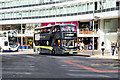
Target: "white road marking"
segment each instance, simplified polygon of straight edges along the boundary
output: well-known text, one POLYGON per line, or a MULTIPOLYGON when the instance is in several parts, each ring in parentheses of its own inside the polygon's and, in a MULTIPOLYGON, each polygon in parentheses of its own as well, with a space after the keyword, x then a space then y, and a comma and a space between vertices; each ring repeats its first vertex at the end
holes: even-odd
POLYGON ((80 74, 69 74, 69 73, 66 75, 75 76, 82 77, 86 77, 97 78, 101 77, 108 78, 112 78, 110 76, 98 74, 85 74, 87 73, 83 74, 84 73, 80 74))
POLYGON ((70 57, 65 57, 53 56, 48 56, 46 57, 53 58, 69 58, 70 60, 70 57))
POLYGON ((28 72, 2 72, 2 74, 21 74, 24 75, 22 74, 28 75, 32 74, 28 72))

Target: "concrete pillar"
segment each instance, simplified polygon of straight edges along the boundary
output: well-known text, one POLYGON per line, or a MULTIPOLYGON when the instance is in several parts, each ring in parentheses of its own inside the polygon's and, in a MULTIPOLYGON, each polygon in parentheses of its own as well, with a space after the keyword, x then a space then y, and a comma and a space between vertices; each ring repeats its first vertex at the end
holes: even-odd
POLYGON ((100 28, 98 31, 98 33, 100 37, 98 40, 98 49, 100 49, 102 41, 103 42, 105 42, 104 37, 104 21, 105 20, 101 19, 99 24, 100 28))
POLYGON ((118 29, 117 36, 117 40, 119 43, 120 45, 120 17, 118 20, 118 29))

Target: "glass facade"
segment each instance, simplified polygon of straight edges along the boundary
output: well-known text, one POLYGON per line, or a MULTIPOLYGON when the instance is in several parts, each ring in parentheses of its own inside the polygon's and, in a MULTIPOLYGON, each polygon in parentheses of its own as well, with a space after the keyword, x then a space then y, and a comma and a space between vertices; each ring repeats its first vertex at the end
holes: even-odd
POLYGON ((71 1, 73 0, 10 0, 12 1, 8 1, 2 2, 4 1, 0 2, 0 8, 3 7, 1 8, 7 7, 20 6, 28 5, 29 7, 29 5, 34 6, 31 4, 40 4, 44 3, 48 4, 52 2, 54 3, 54 2, 58 3, 62 2, 71 1))
MULTIPOLYGON (((72 5, 68 6, 58 7, 43 9, 31 10, 33 9, 24 11, 18 12, 20 11, 8 12, 10 11, 6 12, 0 13, 0 18, 8 20, 12 18, 20 18, 21 16, 20 17, 19 13, 22 13, 22 17, 29 17, 43 16, 58 15, 61 17, 62 16, 64 15, 62 14, 74 15, 76 14, 69 14, 72 13, 78 13, 83 12, 82 14, 92 13, 93 12, 89 12, 87 11, 91 11, 96 8, 97 8, 97 10, 109 8, 116 7, 116 1, 114 0, 106 0, 106 2, 102 1, 95 2, 97 6, 95 6, 94 7, 93 2, 89 2, 80 4, 72 5)), ((13 1, 5 2, 1 2, 0 5, 2 7, 17 6, 31 4, 35 4, 43 2, 45 3, 46 2, 55 1, 53 0, 15 0, 13 1)), ((64 1, 68 1, 66 0, 61 0, 64 1)), ((61 1, 59 0, 58 0, 56 1, 61 1)), ((116 8, 115 9, 116 11, 116 8)))
POLYGON ((118 19, 107 19, 109 20, 105 20, 104 23, 104 27, 105 33, 117 32, 118 26, 118 19))

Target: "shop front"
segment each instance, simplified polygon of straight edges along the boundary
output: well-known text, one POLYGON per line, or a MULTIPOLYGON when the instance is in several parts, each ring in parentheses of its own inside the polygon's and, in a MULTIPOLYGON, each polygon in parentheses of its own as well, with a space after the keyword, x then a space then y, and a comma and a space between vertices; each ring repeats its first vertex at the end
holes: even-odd
MULTIPOLYGON (((91 37, 78 37, 78 40, 79 44, 82 43, 84 44, 84 50, 91 50, 92 48, 92 43, 93 45, 92 41, 93 43, 93 38, 91 37), (91 49, 89 49, 89 46, 91 46, 91 49)), ((98 48, 98 37, 95 37, 94 40, 94 49, 97 50, 98 48)))
MULTIPOLYGON (((92 50, 93 40, 93 27, 90 23, 89 21, 84 22, 80 22, 79 20, 78 24, 79 22, 78 26, 79 24, 78 28, 79 32, 78 30, 78 41, 81 45, 81 43, 84 44, 84 50, 92 50), (91 48, 88 47, 91 46, 91 48)), ((94 49, 97 50, 98 48, 98 42, 99 44, 98 39, 99 39, 98 32, 98 23, 96 20, 95 24, 94 29, 95 34, 94 32, 94 49)))

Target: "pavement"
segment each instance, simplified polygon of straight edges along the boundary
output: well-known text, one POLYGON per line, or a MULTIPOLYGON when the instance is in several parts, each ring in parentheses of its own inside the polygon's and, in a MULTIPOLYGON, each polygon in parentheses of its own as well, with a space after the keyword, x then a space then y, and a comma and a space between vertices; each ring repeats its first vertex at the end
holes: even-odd
MULTIPOLYGON (((114 56, 111 55, 113 54, 108 51, 105 51, 105 53, 103 57, 101 51, 102 50, 94 50, 94 54, 92 54, 92 50, 81 50, 78 52, 79 53, 74 55, 79 56, 84 56, 92 58, 106 59, 113 59, 120 60, 120 50, 117 55, 115 52, 114 56)), ((7 54, 38 54, 32 51, 34 50, 30 49, 25 49, 21 51, 20 49, 19 52, 0 52, 0 55, 7 54)))
POLYGON ((101 51, 102 50, 94 50, 94 54, 93 55, 92 50, 82 50, 80 51, 79 51, 77 55, 86 56, 90 57, 91 58, 95 58, 108 59, 113 59, 120 60, 120 50, 117 55, 115 52, 113 57, 112 54, 110 51, 105 51, 105 53, 103 57, 101 51))

